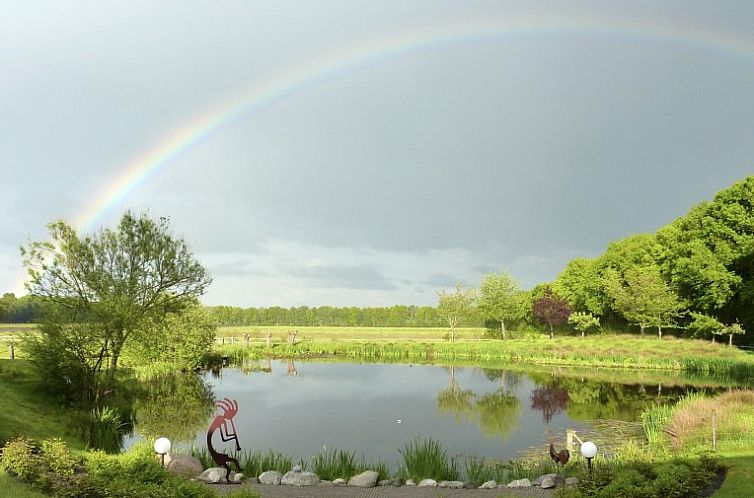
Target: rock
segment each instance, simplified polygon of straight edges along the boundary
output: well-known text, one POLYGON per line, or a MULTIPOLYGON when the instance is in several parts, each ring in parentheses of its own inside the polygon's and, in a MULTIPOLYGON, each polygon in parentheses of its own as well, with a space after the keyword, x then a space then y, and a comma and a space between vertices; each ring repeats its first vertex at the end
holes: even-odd
POLYGON ((259 475, 259 481, 261 484, 276 485, 280 485, 283 476, 279 472, 272 470, 268 470, 259 475))
POLYGON ((412 479, 407 479, 405 483, 406 486, 415 486, 416 484, 416 482, 412 479))
POLYGON ((437 486, 437 482, 435 480, 431 479, 423 479, 419 482, 418 487, 435 487, 437 486))
POLYGON ((550 477, 545 477, 542 481, 540 485, 542 489, 547 489, 556 487, 556 483, 554 479, 550 477))
POLYGON ((573 486, 578 485, 579 481, 580 480, 576 477, 570 477, 565 479, 565 484, 569 486, 573 486))
POLYGON ((238 483, 242 482, 244 478, 244 474, 242 473, 235 473, 232 478, 231 481, 237 483, 238 483))
POLYGON ((201 474, 203 471, 203 467, 201 463, 197 458, 187 455, 173 455, 169 461, 166 457, 166 466, 167 470, 173 473, 187 477, 194 477, 201 474))
POLYGON ((566 481, 561 475, 553 473, 542 475, 535 479, 532 483, 533 486, 541 486, 544 479, 549 478, 553 480, 555 484, 562 484, 566 481))
POLYGON ((464 487, 464 482, 462 481, 441 481, 438 485, 438 486, 443 488, 458 489, 463 489, 464 487))
POLYGON ((523 478, 525 479, 520 479, 512 481, 506 486, 510 488, 519 487, 531 487, 532 485, 531 481, 527 478, 523 478))
POLYGON ((379 480, 376 485, 380 487, 384 486, 393 485, 394 483, 395 482, 391 479, 387 479, 385 480, 379 480))
POLYGON ((255 477, 251 477, 247 479, 247 482, 256 484, 259 483, 259 479, 255 477))
POLYGON ((206 482, 215 483, 219 482, 225 478, 226 470, 223 468, 217 467, 213 467, 203 471, 198 477, 199 480, 206 482))
POLYGON ((392 484, 397 487, 399 487, 403 485, 404 483, 402 478, 398 477, 394 479, 393 480, 392 484))
POLYGON ((492 489, 497 488, 497 482, 493 480, 489 480, 491 481, 487 481, 480 486, 479 485, 479 489, 492 489))
POLYGON ((320 480, 319 485, 324 486, 332 486, 334 485, 332 481, 326 480, 320 480))
POLYGON ((338 486, 346 486, 347 484, 346 480, 341 478, 336 478, 338 479, 333 480, 333 485, 338 486))
POLYGON ((374 487, 377 482, 379 476, 378 472, 372 471, 366 471, 350 478, 348 482, 348 486, 363 487, 374 487))
POLYGON ((297 465, 294 469, 288 472, 282 477, 281 484, 285 485, 302 486, 312 486, 318 484, 320 481, 319 477, 315 474, 311 472, 301 470, 301 467, 297 465))

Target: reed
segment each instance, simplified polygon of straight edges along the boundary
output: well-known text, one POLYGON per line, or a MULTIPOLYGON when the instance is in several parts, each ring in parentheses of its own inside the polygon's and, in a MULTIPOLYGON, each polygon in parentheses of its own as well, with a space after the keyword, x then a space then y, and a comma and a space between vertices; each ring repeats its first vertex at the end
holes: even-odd
POLYGON ((440 443, 430 438, 423 440, 418 438, 405 445, 403 449, 399 451, 403 458, 405 477, 413 478, 418 480, 427 478, 431 478, 438 481, 445 480, 456 480, 461 476, 455 459, 449 459, 446 451, 440 443))

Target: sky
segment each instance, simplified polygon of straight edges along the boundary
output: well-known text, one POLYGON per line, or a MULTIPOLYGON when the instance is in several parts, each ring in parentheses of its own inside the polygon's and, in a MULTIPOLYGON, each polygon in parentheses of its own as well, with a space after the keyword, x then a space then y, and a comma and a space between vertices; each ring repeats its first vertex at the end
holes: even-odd
POLYGON ((754 170, 754 1, 479 1, 475 0, 169 1, 0 1, 0 292, 23 294, 24 272, 18 247, 47 237, 46 224, 62 218, 86 234, 115 224, 125 209, 169 217, 175 236, 183 238, 214 279, 202 302, 237 306, 371 306, 436 304, 438 291, 461 281, 475 287, 486 272, 506 270, 526 288, 554 279, 571 258, 599 256, 610 242, 638 232, 653 232, 754 170))

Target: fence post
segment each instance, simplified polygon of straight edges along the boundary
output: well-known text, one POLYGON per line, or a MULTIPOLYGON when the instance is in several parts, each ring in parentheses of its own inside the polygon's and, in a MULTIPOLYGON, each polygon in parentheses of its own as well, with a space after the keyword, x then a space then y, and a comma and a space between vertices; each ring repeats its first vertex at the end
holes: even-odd
POLYGON ((712 413, 712 450, 716 452, 717 434, 717 425, 716 410, 717 409, 713 408, 712 413))
POLYGON ((573 436, 574 432, 573 429, 569 428, 568 430, 567 428, 566 441, 566 448, 568 449, 569 453, 573 451, 573 436))
POLYGON ((9 348, 9 356, 10 360, 14 360, 15 358, 14 344, 12 343, 10 343, 9 348))

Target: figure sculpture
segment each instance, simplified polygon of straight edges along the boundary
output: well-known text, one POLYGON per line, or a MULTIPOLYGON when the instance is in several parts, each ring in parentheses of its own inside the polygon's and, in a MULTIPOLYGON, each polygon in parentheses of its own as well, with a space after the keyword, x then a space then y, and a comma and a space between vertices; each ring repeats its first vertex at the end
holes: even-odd
POLYGON ((212 437, 215 432, 218 431, 223 442, 235 441, 236 451, 240 451, 241 449, 233 419, 238 411, 238 404, 236 400, 232 400, 228 398, 216 402, 215 405, 223 410, 222 414, 215 417, 209 427, 207 434, 207 445, 208 451, 217 465, 226 469, 226 482, 229 482, 231 469, 229 463, 234 463, 240 472, 242 469, 237 459, 225 453, 221 453, 214 449, 212 442, 212 437))

